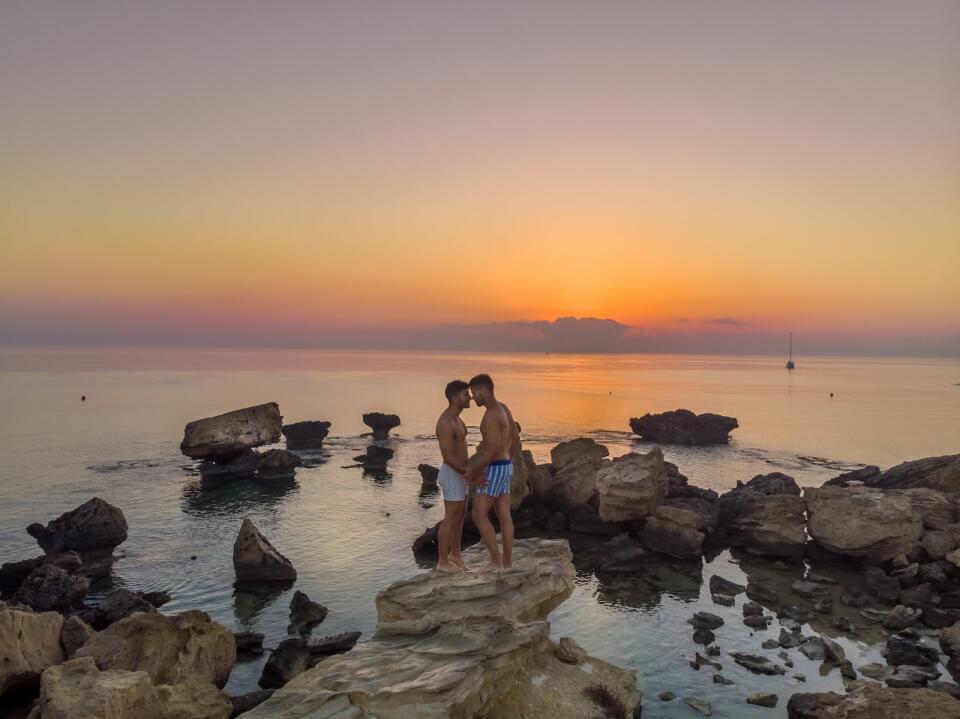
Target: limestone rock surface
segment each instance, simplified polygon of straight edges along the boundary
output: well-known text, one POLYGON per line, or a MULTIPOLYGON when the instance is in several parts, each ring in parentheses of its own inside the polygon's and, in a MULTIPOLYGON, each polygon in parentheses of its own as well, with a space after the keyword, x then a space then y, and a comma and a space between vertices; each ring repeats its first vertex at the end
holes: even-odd
POLYGON ((257 528, 249 518, 244 518, 234 545, 233 560, 237 581, 292 581, 296 579, 297 573, 291 562, 276 549, 257 528))
POLYGON ((656 447, 646 454, 632 452, 602 464, 595 475, 599 502, 598 508, 601 519, 605 521, 628 521, 653 515, 659 501, 668 495, 668 477, 661 449, 656 447))
POLYGON ((63 618, 60 614, 53 612, 37 613, 11 608, 0 602, 0 698, 8 691, 20 685, 34 682, 47 667, 63 661, 64 657, 60 642, 63 618))

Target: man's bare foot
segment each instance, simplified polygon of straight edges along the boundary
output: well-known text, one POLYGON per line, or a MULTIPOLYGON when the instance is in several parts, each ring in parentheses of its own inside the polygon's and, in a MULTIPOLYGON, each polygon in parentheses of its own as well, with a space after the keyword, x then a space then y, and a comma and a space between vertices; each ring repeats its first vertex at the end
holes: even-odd
POLYGON ((471 571, 467 566, 461 556, 456 557, 452 556, 448 559, 451 563, 459 567, 462 571, 467 572, 471 571))
POLYGON ((512 562, 508 563, 504 562, 502 566, 503 569, 506 570, 512 569, 512 562))
POLYGON ((474 573, 479 574, 486 574, 494 572, 499 571, 503 568, 500 562, 490 561, 488 564, 479 569, 474 573))
POLYGON ((437 570, 446 573, 460 573, 464 571, 461 567, 448 561, 438 562, 436 568, 437 570))

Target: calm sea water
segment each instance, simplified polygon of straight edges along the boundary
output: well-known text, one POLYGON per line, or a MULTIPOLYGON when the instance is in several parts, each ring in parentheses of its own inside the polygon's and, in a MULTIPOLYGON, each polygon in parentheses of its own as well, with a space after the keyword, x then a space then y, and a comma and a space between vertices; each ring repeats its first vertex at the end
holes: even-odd
MULTIPOLYGON (((542 462, 557 441, 585 434, 607 444, 614 455, 646 447, 629 436, 629 417, 681 407, 736 416, 741 424, 728 447, 665 449, 665 455, 698 485, 722 491, 757 474, 780 470, 811 486, 863 462, 886 467, 905 460, 960 450, 960 361, 927 359, 801 358, 792 374, 775 357, 418 354, 297 351, 4 349, 0 351, 0 562, 36 555, 39 549, 23 529, 32 521, 47 521, 96 494, 124 509, 131 538, 119 548, 111 577, 96 586, 93 597, 114 587, 169 591, 174 596, 163 612, 201 608, 231 628, 264 632, 269 647, 285 638, 290 590, 263 597, 234 592, 231 547, 242 518, 248 515, 299 570, 298 587, 331 610, 315 635, 358 629, 368 634, 376 625, 374 595, 387 584, 421 569, 410 550, 411 540, 442 516, 437 497, 420 493, 419 462, 440 463, 432 428, 445 403, 441 391, 448 380, 488 371, 523 427, 524 445, 542 462), (268 485, 244 481, 213 491, 201 490, 194 464, 177 451, 186 421, 264 401, 277 401, 286 420, 325 419, 333 423, 325 451, 308 455, 294 482, 268 485), (391 442, 396 452, 388 478, 375 479, 345 465, 367 445, 362 411, 397 412, 404 422, 391 442)), ((735 562, 725 553, 700 567, 662 562, 645 578, 599 579, 588 564, 580 561, 576 593, 550 616, 555 636, 573 635, 592 654, 637 669, 647 717, 688 716, 691 710, 677 700, 665 705, 654 696, 662 690, 712 700, 715 716, 785 716, 786 698, 795 691, 840 690, 839 672, 819 675, 819 665, 790 650, 796 665, 784 678, 755 677, 724 656, 720 661, 734 686, 715 685, 710 668, 694 671, 687 664, 694 651, 686 618, 704 608, 728 619, 716 633, 722 649, 758 649, 762 640, 779 634, 779 626, 754 636, 741 622, 741 609, 713 606, 704 582, 714 572, 741 582, 748 576, 785 587, 803 571, 777 572, 764 562, 735 562), (743 698, 759 690, 779 692, 782 701, 775 711, 746 705, 743 698)), ((855 666, 880 659, 874 633, 865 630, 856 640, 840 638, 855 666)), ((263 660, 237 664, 227 688, 234 693, 254 689, 263 660)), ((473 407, 464 414, 475 445, 480 411, 473 407)), ((803 629, 834 635, 827 625, 803 629)))

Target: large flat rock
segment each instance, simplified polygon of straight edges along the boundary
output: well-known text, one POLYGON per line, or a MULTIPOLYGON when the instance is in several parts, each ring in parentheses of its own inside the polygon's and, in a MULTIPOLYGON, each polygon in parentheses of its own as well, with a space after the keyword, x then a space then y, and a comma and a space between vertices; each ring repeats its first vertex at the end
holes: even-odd
POLYGON ((220 462, 228 461, 240 455, 244 450, 279 441, 282 430, 282 419, 277 403, 270 402, 264 404, 236 410, 219 415, 191 421, 185 426, 184 437, 180 446, 182 453, 194 459, 205 459, 220 462))
MULTIPOLYGON (((377 595, 376 602, 380 624, 399 621, 427 619, 440 622, 458 620, 468 617, 497 616, 512 620, 525 621, 543 618, 573 592, 575 572, 567 540, 521 539, 514 543, 513 568, 490 574, 448 574, 431 570, 392 584, 377 595)), ((482 545, 476 545, 463 552, 466 565, 479 567, 486 563, 486 555, 482 545)))

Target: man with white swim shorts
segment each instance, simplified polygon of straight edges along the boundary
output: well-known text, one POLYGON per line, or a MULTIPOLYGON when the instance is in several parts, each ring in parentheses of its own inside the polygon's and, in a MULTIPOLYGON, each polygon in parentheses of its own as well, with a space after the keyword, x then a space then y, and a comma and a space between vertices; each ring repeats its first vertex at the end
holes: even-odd
POLYGON ((442 490, 445 514, 438 531, 438 570, 446 572, 462 572, 467 570, 461 554, 461 541, 466 510, 467 486, 464 477, 467 468, 468 454, 466 438, 467 428, 460 415, 470 404, 469 384, 461 380, 454 380, 447 384, 444 392, 449 406, 441 413, 436 426, 436 434, 443 460, 439 473, 438 482, 442 490))

